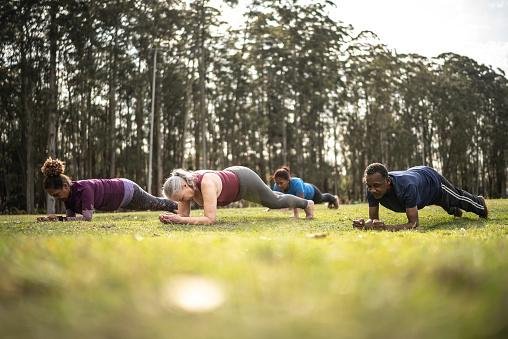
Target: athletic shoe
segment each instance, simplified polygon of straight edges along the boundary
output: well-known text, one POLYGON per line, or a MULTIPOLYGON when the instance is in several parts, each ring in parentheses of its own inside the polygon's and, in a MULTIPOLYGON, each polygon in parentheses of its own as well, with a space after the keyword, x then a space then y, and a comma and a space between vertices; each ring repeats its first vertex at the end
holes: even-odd
POLYGON ((459 218, 462 217, 463 212, 462 211, 460 208, 456 207, 453 207, 449 210, 453 213, 450 213, 455 217, 459 218))
POLYGON ((483 205, 484 209, 484 210, 483 214, 479 214, 480 217, 486 219, 488 218, 488 208, 486 204, 486 201, 484 197, 480 195, 479 197, 483 205))

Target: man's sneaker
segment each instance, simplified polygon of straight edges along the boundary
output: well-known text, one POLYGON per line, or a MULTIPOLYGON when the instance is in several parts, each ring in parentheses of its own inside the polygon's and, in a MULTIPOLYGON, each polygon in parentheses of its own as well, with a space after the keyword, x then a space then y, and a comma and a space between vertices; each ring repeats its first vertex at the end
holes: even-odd
POLYGON ((486 219, 488 218, 488 208, 486 204, 486 201, 484 197, 480 195, 479 197, 483 205, 484 209, 483 214, 479 214, 480 217, 486 219))
POLYGON ((458 218, 462 217, 462 213, 463 213, 461 209, 457 207, 451 207, 448 212, 451 215, 458 218))
POLYGON ((328 203, 328 208, 331 209, 338 209, 339 207, 339 201, 338 196, 334 196, 334 202, 328 203))

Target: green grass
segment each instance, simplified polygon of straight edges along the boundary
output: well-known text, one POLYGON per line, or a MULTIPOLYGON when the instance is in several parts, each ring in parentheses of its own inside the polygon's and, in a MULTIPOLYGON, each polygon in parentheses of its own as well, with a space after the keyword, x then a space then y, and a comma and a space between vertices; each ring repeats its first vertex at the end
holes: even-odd
MULTIPOLYGON (((483 220, 470 213, 455 220, 436 207, 420 210, 421 230, 396 233, 352 230, 351 219, 367 215, 367 205, 349 205, 333 211, 318 205, 315 221, 291 220, 289 212, 265 211, 260 208, 219 210, 219 224, 212 226, 172 226, 159 223, 155 212, 96 214, 92 222, 34 223, 35 216, 0 216, 0 338, 357 338, 508 338, 508 200, 489 200, 491 219, 483 220), (169 292, 178 277, 200 277, 213 281, 224 294, 224 303, 209 312, 195 313, 189 312, 170 302, 169 292), (308 235, 325 232, 327 237, 313 238, 308 235)), ((381 209, 381 217, 390 223, 405 222, 405 216, 381 209)))

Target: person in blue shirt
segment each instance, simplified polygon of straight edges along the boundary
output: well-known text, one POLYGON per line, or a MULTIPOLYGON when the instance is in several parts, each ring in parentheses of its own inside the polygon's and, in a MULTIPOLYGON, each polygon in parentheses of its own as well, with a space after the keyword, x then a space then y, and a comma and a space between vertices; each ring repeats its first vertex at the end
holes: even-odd
MULTIPOLYGON (((273 178, 275 182, 272 189, 275 192, 294 195, 305 199, 314 201, 316 203, 328 202, 328 207, 337 209, 339 206, 339 201, 337 197, 329 193, 323 193, 313 184, 306 183, 301 179, 297 177, 291 176, 289 167, 283 166, 275 171, 273 178)), ((298 219, 298 209, 294 209, 294 217, 298 219)))
POLYGON ((448 214, 458 217, 462 217, 462 210, 475 213, 482 218, 488 218, 488 209, 484 198, 472 194, 454 186, 444 177, 431 167, 423 166, 412 167, 405 171, 388 171, 384 164, 374 163, 368 166, 364 173, 364 182, 367 187, 367 198, 369 205, 369 220, 359 219, 353 221, 353 227, 362 229, 393 230, 410 229, 419 227, 418 210, 430 205, 437 205, 443 208, 448 214), (405 212, 409 223, 400 225, 387 225, 379 219, 379 204, 395 212, 405 212))

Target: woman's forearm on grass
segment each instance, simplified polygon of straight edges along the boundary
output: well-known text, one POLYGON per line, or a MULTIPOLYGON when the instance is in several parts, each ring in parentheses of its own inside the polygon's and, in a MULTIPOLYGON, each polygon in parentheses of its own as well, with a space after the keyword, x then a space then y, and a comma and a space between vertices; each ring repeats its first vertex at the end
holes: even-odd
POLYGON ((178 223, 183 224, 192 224, 196 225, 200 224, 207 225, 214 224, 216 220, 208 217, 206 216, 195 217, 185 216, 180 216, 178 223))

